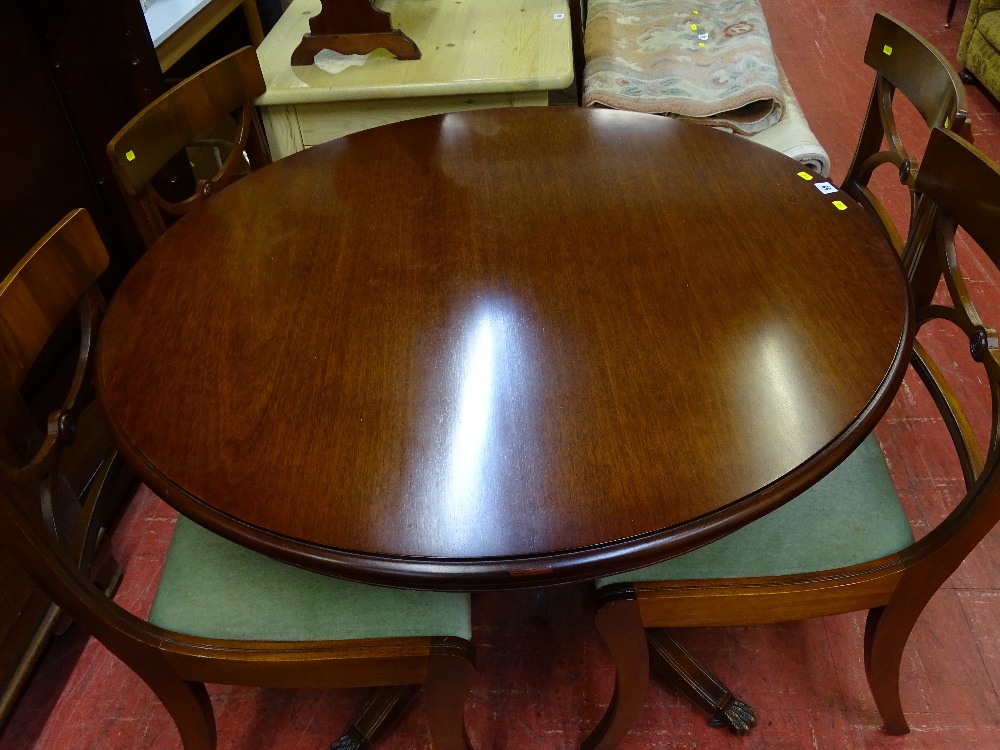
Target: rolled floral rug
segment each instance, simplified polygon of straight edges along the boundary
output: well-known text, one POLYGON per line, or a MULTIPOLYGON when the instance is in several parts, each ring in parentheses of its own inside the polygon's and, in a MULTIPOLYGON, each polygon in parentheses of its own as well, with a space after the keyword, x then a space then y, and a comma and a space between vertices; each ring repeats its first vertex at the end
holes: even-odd
POLYGON ((585 38, 584 106, 599 106, 673 116, 728 128, 747 136, 759 132, 781 120, 785 105, 780 76, 763 12, 756 0, 590 0, 585 38))

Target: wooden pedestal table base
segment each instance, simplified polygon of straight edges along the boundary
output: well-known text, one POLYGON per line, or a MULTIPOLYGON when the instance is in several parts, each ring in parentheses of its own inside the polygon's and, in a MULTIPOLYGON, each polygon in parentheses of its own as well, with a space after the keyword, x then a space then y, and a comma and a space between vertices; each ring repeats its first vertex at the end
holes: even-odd
MULTIPOLYGON (((663 628, 646 629, 651 666, 659 677, 680 691, 711 716, 709 723, 713 728, 725 728, 737 736, 747 736, 757 723, 752 707, 740 700, 663 628)), ((419 686, 389 686, 374 690, 345 735, 332 744, 331 750, 367 750, 401 717, 419 690, 419 686)))
POLYGON ((422 56, 416 44, 401 31, 392 29, 390 14, 374 7, 371 0, 322 0, 322 11, 310 21, 311 34, 306 34, 292 54, 291 65, 295 66, 312 64, 317 53, 326 48, 345 55, 356 54, 367 54, 382 47, 401 60, 415 60, 422 56))
POLYGON ((402 686, 387 686, 374 689, 346 733, 331 745, 331 750, 367 750, 394 725, 407 709, 420 689, 420 685, 404 685, 402 686))
POLYGON ((710 725, 717 728, 725 727, 734 734, 740 736, 748 735, 757 722, 752 708, 735 697, 732 692, 702 665, 663 628, 647 628, 646 634, 651 666, 660 677, 681 691, 696 704, 711 714, 710 725))

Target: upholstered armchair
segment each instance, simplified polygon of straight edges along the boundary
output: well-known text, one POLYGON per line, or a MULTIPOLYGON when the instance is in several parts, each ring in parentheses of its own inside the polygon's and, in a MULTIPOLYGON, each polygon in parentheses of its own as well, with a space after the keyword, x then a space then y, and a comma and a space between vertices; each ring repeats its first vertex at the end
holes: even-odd
POLYGON ((960 75, 965 83, 971 83, 973 78, 978 79, 987 90, 1000 99, 1000 0, 972 0, 957 55, 958 61, 965 67, 960 75))

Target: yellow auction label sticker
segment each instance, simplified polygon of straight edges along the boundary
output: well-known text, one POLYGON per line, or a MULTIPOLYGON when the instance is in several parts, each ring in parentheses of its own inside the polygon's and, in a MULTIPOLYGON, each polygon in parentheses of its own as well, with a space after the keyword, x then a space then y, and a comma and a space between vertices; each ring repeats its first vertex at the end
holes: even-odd
POLYGON ((126 157, 127 161, 131 162, 132 161, 136 158, 134 153, 132 150, 128 150, 130 151, 126 152, 126 157))
POLYGON ((888 56, 892 54, 892 47, 888 45, 884 45, 883 50, 884 54, 888 56))
POLYGON ((803 179, 806 180, 811 180, 814 178, 808 173, 803 171, 803 172, 796 173, 803 179))
POLYGON ((697 24, 691 24, 690 26, 691 30, 697 30, 698 28, 697 24))
POLYGON ((835 200, 837 201, 833 201, 833 205, 839 210, 843 211, 847 208, 846 204, 839 200, 835 200))

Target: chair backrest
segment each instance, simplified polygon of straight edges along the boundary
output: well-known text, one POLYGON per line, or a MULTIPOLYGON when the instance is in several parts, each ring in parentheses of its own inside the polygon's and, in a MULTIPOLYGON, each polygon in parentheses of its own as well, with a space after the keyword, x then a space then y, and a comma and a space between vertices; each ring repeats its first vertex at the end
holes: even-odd
POLYGON ((63 451, 76 437, 76 418, 94 401, 91 385, 91 356, 105 303, 95 283, 108 264, 108 254, 87 211, 75 209, 40 240, 0 284, 0 417, 3 421, 0 460, 0 543, 57 603, 62 610, 98 637, 126 630, 134 640, 146 630, 145 623, 120 609, 91 579, 90 567, 100 532, 118 500, 111 490, 121 463, 113 449, 89 484, 85 498, 68 497, 59 483, 63 451), (23 439, 25 432, 38 432, 32 411, 21 395, 21 386, 34 361, 76 306, 80 320, 80 344, 75 369, 61 406, 52 411, 40 436, 23 439))
POLYGON ((252 170, 270 163, 271 159, 260 121, 251 103, 267 90, 256 53, 252 47, 245 47, 217 61, 169 90, 135 116, 110 142, 107 148, 114 172, 147 247, 164 232, 171 221, 240 177, 240 169, 248 162, 252 170), (179 201, 169 200, 156 189, 152 180, 170 160, 223 118, 239 110, 235 141, 215 175, 198 181, 193 195, 179 201))
POLYGON ((76 421, 93 399, 90 384, 91 354, 104 303, 95 282, 108 265, 108 255, 88 214, 82 209, 72 212, 39 241, 0 284, 0 417, 3 427, 0 443, 0 473, 38 499, 44 520, 61 543, 69 543, 73 531, 75 504, 61 495, 59 463, 64 449, 76 437, 76 421), (21 389, 33 364, 75 305, 79 311, 80 340, 74 369, 60 406, 49 414, 44 427, 26 401, 21 389))
POLYGON ((956 370, 951 354, 936 361, 918 339, 914 346, 912 365, 933 398, 952 437, 963 472, 967 493, 945 520, 908 551, 919 564, 909 570, 911 586, 926 592, 938 588, 1000 519, 1000 443, 997 438, 1000 421, 1000 349, 996 329, 984 324, 971 298, 961 270, 955 244, 955 227, 961 227, 982 251, 990 265, 1000 271, 1000 166, 952 132, 937 128, 932 132, 915 188, 924 195, 916 222, 920 229, 911 233, 906 249, 915 260, 917 271, 928 277, 943 276, 950 304, 929 301, 917 306, 918 327, 939 320, 957 328, 968 340, 967 354, 981 366, 979 380, 987 384, 992 404, 987 445, 982 445, 973 430, 974 421, 982 416, 962 407, 978 394, 970 388, 969 373, 949 379, 947 374, 956 370))
POLYGON ((943 55, 913 30, 888 15, 875 13, 864 57, 865 63, 877 73, 868 109, 853 159, 841 188, 858 201, 879 224, 898 252, 902 251, 904 237, 908 236, 910 227, 897 228, 885 206, 868 186, 874 170, 881 165, 890 164, 897 170, 899 181, 909 189, 911 225, 919 195, 915 182, 918 172, 918 158, 907 151, 899 134, 893 109, 893 100, 897 89, 914 106, 929 129, 944 127, 959 133, 971 141, 971 127, 968 122, 965 91, 957 75, 943 55))

